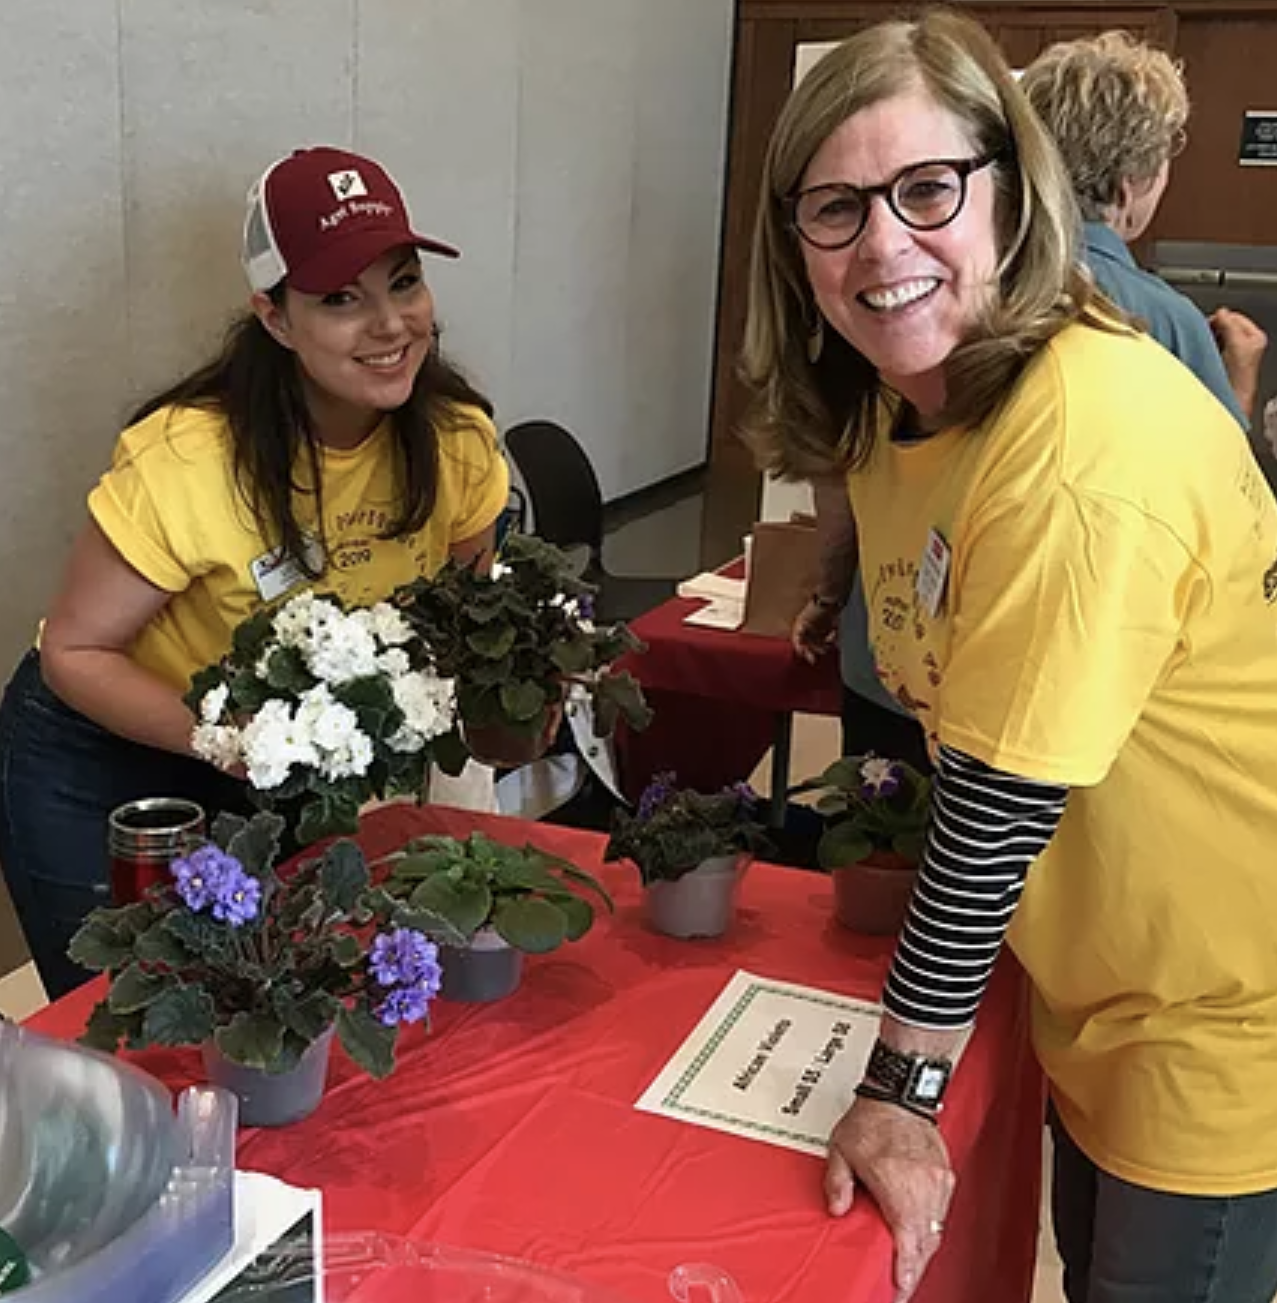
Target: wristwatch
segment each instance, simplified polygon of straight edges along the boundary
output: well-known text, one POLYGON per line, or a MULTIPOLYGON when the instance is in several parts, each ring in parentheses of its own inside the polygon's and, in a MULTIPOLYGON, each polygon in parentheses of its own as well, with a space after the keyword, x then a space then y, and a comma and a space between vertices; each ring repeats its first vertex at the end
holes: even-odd
POLYGON ((813 591, 809 599, 812 604, 823 610, 833 611, 841 609, 844 603, 835 598, 831 598, 823 595, 819 592, 813 591))
POLYGON ((951 1060, 898 1052, 879 1039, 872 1050, 863 1082, 856 1092, 865 1097, 895 1104, 934 1121, 943 1106, 943 1100, 954 1067, 951 1060))

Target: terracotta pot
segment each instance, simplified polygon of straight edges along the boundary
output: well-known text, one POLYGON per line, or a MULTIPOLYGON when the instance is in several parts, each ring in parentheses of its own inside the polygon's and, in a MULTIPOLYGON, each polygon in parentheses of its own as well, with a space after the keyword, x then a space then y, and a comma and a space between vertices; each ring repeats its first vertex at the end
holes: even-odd
POLYGON ((260 1069, 246 1067, 225 1058, 211 1039, 202 1046, 202 1055, 209 1083, 229 1090, 239 1099, 239 1125, 249 1127, 276 1127, 299 1121, 315 1111, 324 1095, 334 1029, 330 1027, 310 1045, 292 1070, 279 1074, 270 1074, 260 1069))
POLYGON ((860 934, 877 936, 896 935, 904 924, 917 875, 917 865, 893 852, 875 851, 867 858, 855 864, 833 869, 835 915, 839 923, 860 934))
POLYGON ((720 937, 730 926, 734 914, 738 886, 752 857, 748 855, 727 855, 710 859, 675 881, 655 881, 646 887, 644 898, 647 919, 655 931, 679 939, 720 937))
POLYGON ((514 728, 507 724, 475 726, 463 722, 462 733, 465 744, 474 759, 494 767, 515 768, 532 762, 542 757, 555 738, 563 718, 563 703, 559 702, 550 708, 545 727, 540 734, 514 728))
POLYGON ((440 950, 442 977, 440 993, 443 998, 459 1002, 482 1003, 504 998, 516 991, 521 981, 524 957, 522 952, 513 948, 490 927, 476 933, 467 947, 442 946, 440 950))

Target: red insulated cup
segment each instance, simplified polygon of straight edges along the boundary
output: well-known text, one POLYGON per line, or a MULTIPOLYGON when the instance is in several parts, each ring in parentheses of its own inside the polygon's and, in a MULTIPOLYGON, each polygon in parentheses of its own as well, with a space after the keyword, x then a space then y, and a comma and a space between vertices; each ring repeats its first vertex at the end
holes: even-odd
POLYGON ((170 864, 197 846, 206 834, 205 812, 198 804, 184 799, 163 797, 138 800, 117 808, 109 817, 108 834, 113 904, 120 907, 138 900, 149 886, 167 879, 170 864))

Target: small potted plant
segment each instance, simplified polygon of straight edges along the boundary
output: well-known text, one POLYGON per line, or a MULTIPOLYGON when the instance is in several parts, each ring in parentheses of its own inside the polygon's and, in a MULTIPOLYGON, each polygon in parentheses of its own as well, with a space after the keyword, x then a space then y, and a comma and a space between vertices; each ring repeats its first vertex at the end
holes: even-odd
POLYGON ((596 909, 589 892, 611 913, 613 900, 596 878, 566 861, 528 845, 521 848, 505 845, 476 832, 463 842, 442 835, 416 839, 392 858, 393 867, 385 888, 392 896, 406 901, 411 911, 444 920, 458 936, 442 949, 442 995, 448 999, 475 1002, 502 998, 515 990, 521 979, 524 954, 543 954, 584 936, 593 924, 596 909))
POLYGON ((818 778, 803 784, 800 790, 822 792, 816 807, 828 822, 817 849, 820 866, 832 873, 835 893, 835 913, 839 922, 855 931, 870 935, 894 935, 903 925, 924 848, 932 781, 904 762, 869 755, 846 757, 834 763, 818 778))
POLYGON ((120 908, 95 910, 73 939, 68 952, 80 965, 111 974, 108 995, 94 1009, 83 1041, 97 1049, 201 1046, 210 1079, 239 1095, 241 1123, 254 1126, 283 1125, 310 1114, 322 1098, 333 1033, 354 1061, 378 1079, 392 1072, 399 1026, 424 1020, 441 981, 434 938, 456 938, 446 922, 405 906, 370 885, 369 871, 357 844, 340 840, 283 878, 273 869, 285 821, 265 811, 248 820, 224 814, 215 821, 211 838, 171 864, 171 879, 148 889, 142 900, 120 908))
POLYGON ((503 766, 523 765, 543 754, 557 733, 569 685, 581 684, 589 694, 598 736, 609 736, 621 716, 634 728, 645 728, 651 716, 637 681, 627 672, 610 668, 621 655, 644 647, 623 623, 597 628, 591 617, 593 587, 575 577, 567 554, 539 539, 515 533, 508 538, 490 574, 481 574, 476 564, 449 563, 431 580, 420 580, 401 589, 394 600, 429 649, 439 673, 457 683, 457 705, 465 745, 476 759, 503 766))
POLYGON ((296 836, 301 844, 357 830, 359 809, 369 798, 421 793, 428 764, 434 759, 455 773, 465 759, 456 731, 453 684, 437 674, 428 649, 396 608, 384 603, 348 611, 336 597, 306 591, 279 606, 260 610, 237 628, 227 657, 197 674, 186 699, 198 721, 192 739, 196 753, 225 769, 244 771, 257 802, 266 808, 297 809, 296 836))
POLYGON ((635 814, 617 811, 604 860, 629 859, 637 865, 645 890, 645 906, 649 922, 657 931, 676 938, 718 937, 727 930, 734 913, 738 885, 753 855, 770 845, 754 815, 757 797, 746 783, 739 783, 711 795, 677 787, 674 774, 657 775, 642 794, 635 814))

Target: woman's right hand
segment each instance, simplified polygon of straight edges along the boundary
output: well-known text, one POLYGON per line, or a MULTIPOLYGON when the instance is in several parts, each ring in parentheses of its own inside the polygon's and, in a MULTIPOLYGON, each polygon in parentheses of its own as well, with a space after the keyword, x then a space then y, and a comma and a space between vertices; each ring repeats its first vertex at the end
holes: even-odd
POLYGON ((818 601, 812 596, 796 618, 791 633, 791 643, 797 656, 808 663, 813 663, 835 643, 840 609, 818 601))
POLYGON ((927 1266, 939 1246, 955 1183, 947 1148, 937 1126, 890 1103, 857 1098, 830 1136, 825 1181, 826 1202, 831 1216, 843 1216, 852 1208, 858 1182, 871 1194, 891 1232, 895 1246, 895 1303, 904 1303, 912 1296, 927 1266))

